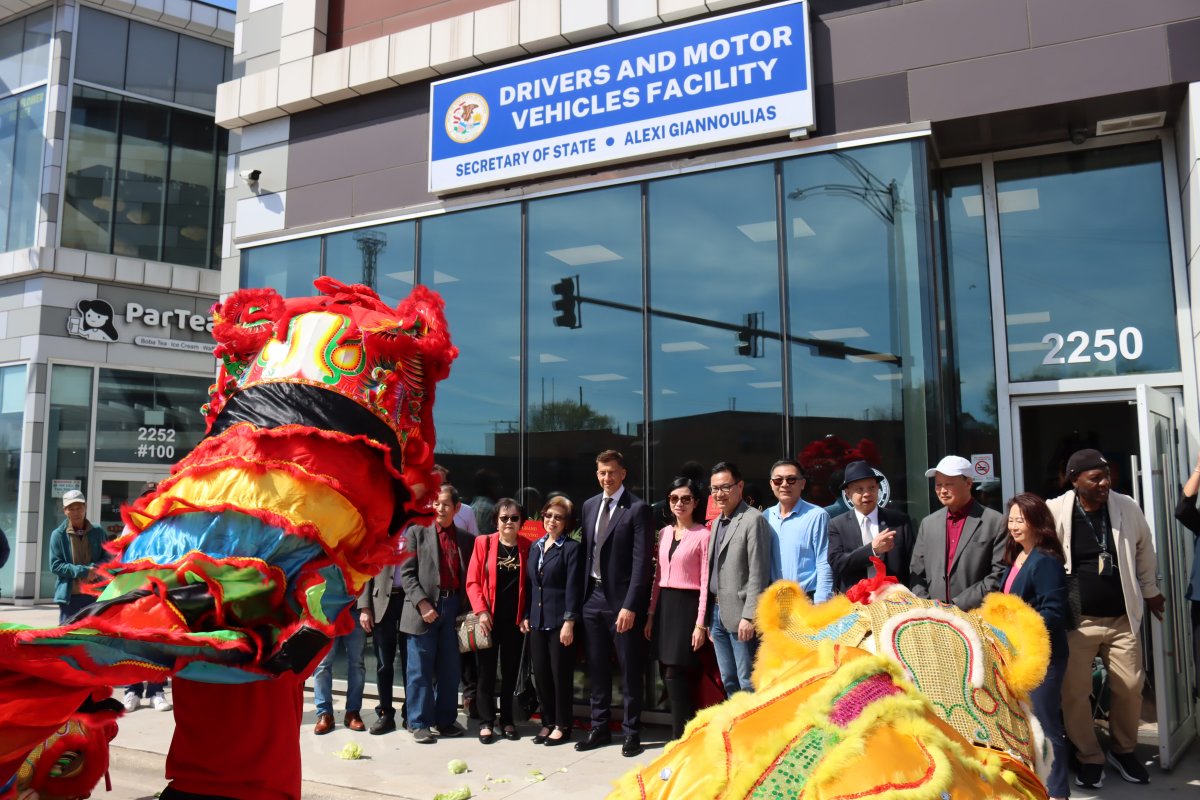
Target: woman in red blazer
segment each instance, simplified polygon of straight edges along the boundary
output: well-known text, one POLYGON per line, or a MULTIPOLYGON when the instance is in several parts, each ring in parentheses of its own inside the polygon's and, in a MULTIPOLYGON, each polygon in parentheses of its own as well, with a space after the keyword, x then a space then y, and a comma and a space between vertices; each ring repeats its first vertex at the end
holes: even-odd
POLYGON ((525 584, 530 541, 518 535, 525 516, 515 500, 504 498, 497 502, 494 509, 497 532, 476 538, 467 574, 466 591, 473 612, 480 616, 480 628, 491 632, 492 647, 477 651, 478 668, 477 701, 480 720, 479 741, 489 745, 495 740, 496 700, 495 688, 497 664, 501 675, 499 722, 503 737, 515 741, 520 738, 513 721, 513 702, 524 636, 520 628, 526 605, 525 584))

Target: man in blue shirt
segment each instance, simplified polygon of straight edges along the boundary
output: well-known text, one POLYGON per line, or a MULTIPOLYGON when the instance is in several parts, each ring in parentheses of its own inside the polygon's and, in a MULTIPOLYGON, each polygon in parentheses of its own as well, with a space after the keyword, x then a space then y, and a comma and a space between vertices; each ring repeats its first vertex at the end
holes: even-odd
POLYGON ((828 560, 828 535, 829 515, 824 509, 800 499, 806 480, 801 464, 786 458, 772 465, 770 482, 772 490, 779 502, 763 513, 774 534, 772 553, 772 581, 782 578, 798 583, 811 599, 819 603, 833 596, 833 576, 828 560))

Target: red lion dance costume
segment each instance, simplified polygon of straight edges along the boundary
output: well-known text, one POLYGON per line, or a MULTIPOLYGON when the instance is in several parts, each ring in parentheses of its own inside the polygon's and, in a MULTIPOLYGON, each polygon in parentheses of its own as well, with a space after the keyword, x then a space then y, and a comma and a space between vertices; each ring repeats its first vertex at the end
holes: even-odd
POLYGON ((300 779, 298 735, 302 683, 335 637, 351 629, 353 599, 383 564, 398 559, 395 537, 411 519, 427 516, 436 482, 432 474, 434 388, 458 353, 448 338, 441 297, 421 286, 393 310, 368 288, 320 278, 317 297, 284 300, 271 289, 242 290, 214 309, 216 352, 222 363, 206 412, 207 436, 154 491, 123 510, 126 531, 110 546, 115 558, 104 567, 98 601, 64 626, 46 630, 0 623, 0 797, 85 798, 107 769, 107 742, 115 735, 118 706, 109 687, 175 676, 176 733, 166 767, 172 783, 164 797, 299 798, 300 779))

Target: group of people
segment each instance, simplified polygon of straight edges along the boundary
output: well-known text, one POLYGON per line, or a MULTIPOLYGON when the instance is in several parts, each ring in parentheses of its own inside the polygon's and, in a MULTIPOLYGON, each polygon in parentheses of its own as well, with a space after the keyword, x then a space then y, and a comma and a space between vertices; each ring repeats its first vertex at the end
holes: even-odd
MULTIPOLYGON (((360 598, 358 628, 338 642, 359 662, 359 680, 351 679, 346 725, 360 731, 363 633, 374 633, 380 695, 372 734, 396 729, 392 689, 397 648, 405 675, 404 724, 418 743, 466 733, 457 721, 464 664, 472 664, 480 742, 518 738, 513 705, 522 658, 530 658, 542 722, 534 742, 553 746, 571 740, 575 643, 580 637, 590 695, 590 724, 575 749, 585 751, 614 742, 610 723, 614 662, 620 673, 623 700, 622 753, 633 757, 641 752, 641 716, 649 658, 659 664, 677 738, 695 712, 701 650, 711 645, 725 693, 748 691, 758 636, 754 620, 759 595, 775 579, 793 580, 818 604, 874 573, 873 556, 915 594, 971 610, 994 590, 1018 594, 1043 616, 1051 639, 1051 665, 1031 704, 1057 756, 1047 789, 1054 799, 1069 796, 1068 744, 1074 748, 1077 785, 1100 788, 1106 761, 1127 781, 1146 784, 1150 776, 1134 754, 1144 680, 1139 632, 1144 609, 1161 616, 1165 601, 1157 586, 1150 529, 1136 501, 1112 490, 1108 461, 1098 450, 1073 453, 1065 466, 1069 490, 1048 502, 1028 492, 1009 499, 1004 516, 974 499, 971 462, 949 455, 925 473, 942 507, 915 525, 903 512, 879 505, 882 474, 863 461, 847 464, 841 489, 851 509, 836 516, 802 499, 806 478, 802 464, 787 458, 773 464, 768 479, 777 504, 761 511, 745 502, 743 475, 730 461, 714 465, 707 488, 693 478, 676 478, 666 492, 671 522, 655 533, 653 510, 625 486, 627 472, 622 455, 609 449, 596 456, 598 492, 576 508, 569 498, 556 494, 539 509, 524 509, 514 498, 494 502, 494 532, 481 536, 469 530, 475 515, 448 482, 438 492, 433 525, 410 527, 404 537, 405 559, 377 575, 360 598), (1093 727, 1092 685, 1095 656, 1103 658, 1108 674, 1110 749, 1102 750, 1093 727), (460 659, 455 619, 469 610, 492 641, 491 646, 460 659), (537 513, 545 532, 536 542, 520 534, 529 512, 537 513)), ((327 676, 336 647, 317 672, 318 734, 334 727, 327 676)), ((1184 524, 1200 531, 1200 462, 1177 512, 1184 524)))

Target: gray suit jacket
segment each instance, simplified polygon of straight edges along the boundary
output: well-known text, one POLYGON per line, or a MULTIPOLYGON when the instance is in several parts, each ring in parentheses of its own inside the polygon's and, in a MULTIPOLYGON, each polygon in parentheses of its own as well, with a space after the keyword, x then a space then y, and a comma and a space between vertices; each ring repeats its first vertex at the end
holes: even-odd
MULTIPOLYGON (((408 555, 399 566, 405 597, 399 627, 401 632, 412 635, 424 634, 429 626, 421 617, 417 607, 422 600, 427 600, 436 607, 441 589, 440 584, 440 553, 435 525, 423 526, 413 525, 406 532, 405 550, 408 555)), ((463 557, 464 550, 469 553, 475 537, 455 528, 458 547, 460 586, 459 594, 464 595, 467 570, 467 559, 463 557)), ((468 610, 463 606, 459 608, 464 614, 468 610)))
POLYGON ((1007 533, 1005 517, 973 500, 952 563, 946 568, 946 530, 947 512, 944 507, 924 518, 920 525, 910 567, 911 589, 915 596, 945 601, 948 596, 951 603, 963 610, 978 608, 987 594, 999 590, 1006 567, 1003 562, 1007 533))
POLYGON ((759 595, 770 583, 772 544, 773 533, 768 523, 759 511, 742 502, 732 515, 722 546, 717 545, 717 529, 719 517, 710 524, 709 571, 716 570, 718 575, 718 601, 721 624, 729 631, 735 634, 741 619, 754 620, 759 595))
POLYGON ((374 623, 380 622, 386 612, 391 596, 394 580, 394 576, 397 566, 387 563, 378 574, 365 585, 358 599, 357 606, 358 610, 371 609, 374 623))

